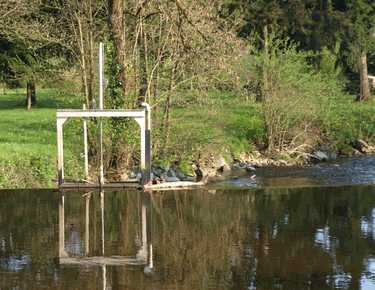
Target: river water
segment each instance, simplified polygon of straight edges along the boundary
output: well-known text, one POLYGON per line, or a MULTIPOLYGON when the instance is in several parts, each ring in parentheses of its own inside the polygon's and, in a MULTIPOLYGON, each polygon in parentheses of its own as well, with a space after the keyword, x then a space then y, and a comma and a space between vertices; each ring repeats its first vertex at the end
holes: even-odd
POLYGON ((290 290, 309 289, 375 289, 375 158, 366 158, 304 168, 258 170, 256 176, 240 174, 204 188, 190 191, 171 191, 148 193, 137 191, 73 192, 61 192, 49 190, 0 191, 0 289, 184 289, 188 290, 201 289, 286 289, 290 290))

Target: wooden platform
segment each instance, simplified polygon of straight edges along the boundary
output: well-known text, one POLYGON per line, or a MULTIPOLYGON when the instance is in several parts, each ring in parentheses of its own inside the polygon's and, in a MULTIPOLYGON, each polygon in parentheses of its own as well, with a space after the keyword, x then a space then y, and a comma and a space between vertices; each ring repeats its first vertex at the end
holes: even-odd
POLYGON ((75 182, 65 182, 58 187, 61 189, 96 189, 101 188, 105 189, 118 188, 122 189, 129 188, 142 188, 142 184, 141 186, 138 181, 129 181, 127 182, 123 182, 105 183, 101 185, 99 183, 95 183, 75 182))
POLYGON ((144 189, 148 191, 154 191, 161 190, 159 191, 169 190, 188 189, 192 189, 198 187, 200 187, 206 185, 206 183, 202 182, 181 181, 176 181, 178 182, 168 182, 157 184, 148 185, 144 186, 144 189))
POLYGON ((146 191, 161 191, 176 190, 193 189, 207 185, 203 182, 177 181, 179 182, 167 182, 158 184, 148 185, 143 186, 136 180, 128 180, 130 181, 122 182, 104 183, 102 186, 98 183, 73 182, 65 182, 59 186, 59 189, 66 190, 84 190, 107 189, 142 189, 146 191))

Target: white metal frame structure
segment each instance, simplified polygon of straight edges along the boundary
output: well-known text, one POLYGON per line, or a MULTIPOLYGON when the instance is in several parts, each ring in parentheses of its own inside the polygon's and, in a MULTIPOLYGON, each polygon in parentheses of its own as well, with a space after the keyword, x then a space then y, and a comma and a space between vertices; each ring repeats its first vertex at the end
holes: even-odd
MULTIPOLYGON (((140 127, 141 133, 141 160, 140 167, 142 175, 142 184, 145 185, 149 184, 151 177, 151 107, 146 103, 142 103, 143 109, 127 110, 58 110, 56 115, 57 137, 58 170, 58 182, 59 186, 62 186, 64 182, 64 170, 63 137, 63 124, 70 118, 83 118, 84 120, 88 118, 131 118, 135 120, 140 127)), ((101 177, 100 184, 101 185, 105 184, 101 177)), ((88 149, 85 144, 85 151, 88 149)), ((88 166, 85 163, 85 168, 88 166)), ((87 155, 86 151, 85 156, 87 155)))

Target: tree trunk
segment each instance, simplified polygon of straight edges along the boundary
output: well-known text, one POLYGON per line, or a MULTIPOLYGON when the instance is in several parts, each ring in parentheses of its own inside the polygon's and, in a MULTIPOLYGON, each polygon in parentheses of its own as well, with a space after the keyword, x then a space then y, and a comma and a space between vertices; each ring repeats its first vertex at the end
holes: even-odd
POLYGON ((261 93, 256 95, 256 101, 260 102, 264 101, 269 88, 268 83, 268 72, 269 52, 269 36, 268 27, 266 24, 263 28, 263 47, 265 55, 265 63, 264 63, 262 68, 263 80, 263 84, 262 88, 261 93))
POLYGON ((115 59, 120 68, 119 80, 121 83, 123 95, 125 95, 126 91, 126 84, 125 67, 126 55, 125 51, 126 47, 125 31, 124 12, 124 0, 108 0, 109 14, 109 19, 108 19, 111 37, 113 41, 114 45, 115 53, 115 59))
POLYGON ((76 18, 78 26, 79 38, 79 44, 81 60, 81 69, 82 73, 83 89, 85 98, 85 102, 88 107, 89 105, 89 96, 88 77, 86 59, 86 53, 83 30, 82 23, 80 16, 76 12, 76 18))
POLYGON ((359 63, 360 83, 360 94, 358 100, 359 101, 364 101, 369 99, 370 97, 370 90, 368 77, 367 60, 367 56, 365 52, 363 52, 360 57, 359 63))
POLYGON ((36 91, 35 82, 33 81, 28 81, 27 84, 27 92, 26 96, 27 98, 26 102, 27 104, 27 109, 30 110, 32 106, 36 104, 36 91))
POLYGON ((139 94, 139 98, 138 102, 140 103, 146 101, 146 97, 148 86, 147 64, 146 56, 145 43, 145 32, 143 31, 144 27, 142 22, 141 24, 142 28, 140 34, 138 46, 139 50, 139 71, 140 81, 139 94))
POLYGON ((94 74, 94 35, 93 28, 94 30, 93 16, 92 1, 90 0, 89 3, 89 30, 88 34, 89 50, 89 71, 88 92, 88 98, 90 103, 92 103, 93 97, 94 74))

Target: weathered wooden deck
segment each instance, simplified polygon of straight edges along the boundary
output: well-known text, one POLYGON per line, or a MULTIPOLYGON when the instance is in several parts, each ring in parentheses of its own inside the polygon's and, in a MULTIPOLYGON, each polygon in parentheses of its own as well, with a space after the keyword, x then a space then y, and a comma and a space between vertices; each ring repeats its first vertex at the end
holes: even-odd
POLYGON ((122 188, 142 188, 142 185, 138 182, 137 181, 133 182, 129 181, 130 182, 124 182, 104 183, 105 184, 95 183, 75 182, 65 182, 61 184, 60 184, 59 188, 62 189, 98 189, 103 188, 101 189, 122 188))

